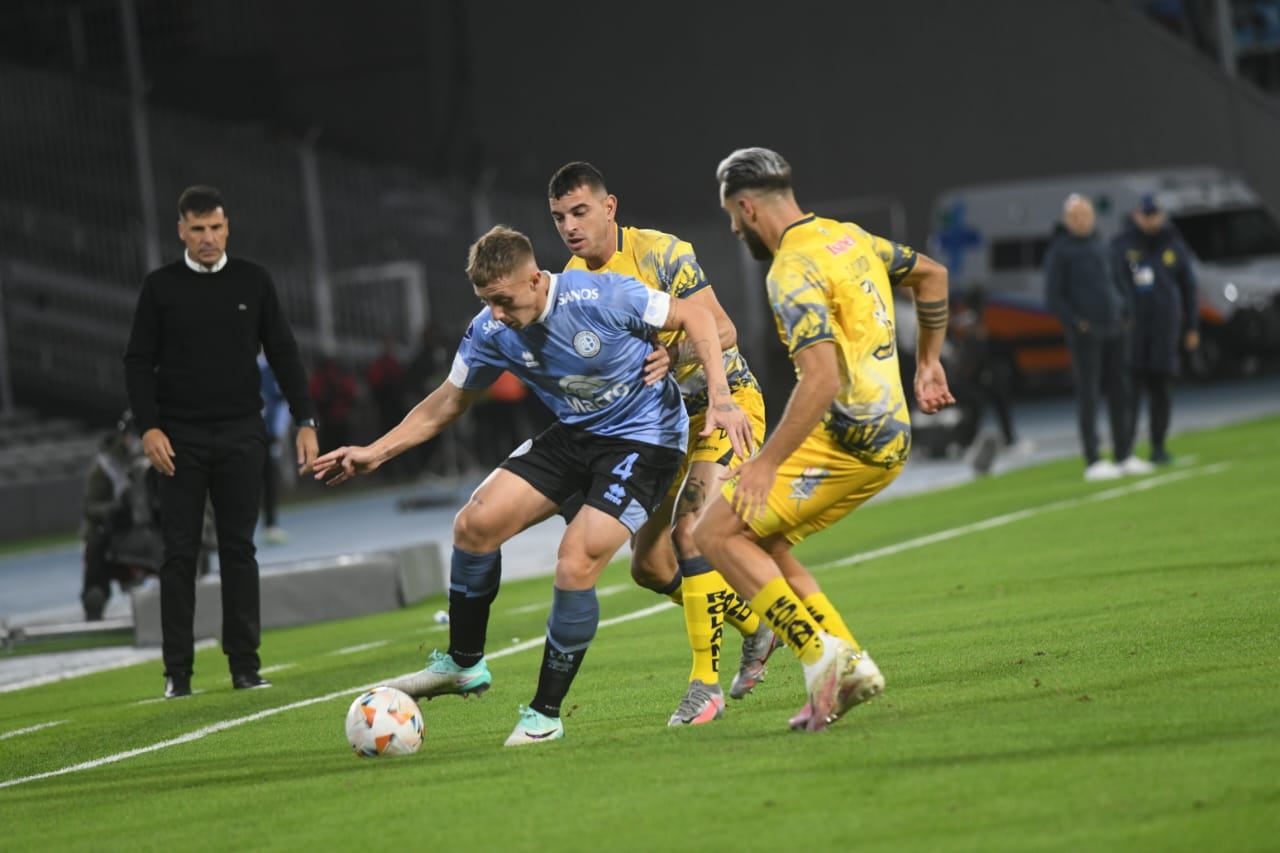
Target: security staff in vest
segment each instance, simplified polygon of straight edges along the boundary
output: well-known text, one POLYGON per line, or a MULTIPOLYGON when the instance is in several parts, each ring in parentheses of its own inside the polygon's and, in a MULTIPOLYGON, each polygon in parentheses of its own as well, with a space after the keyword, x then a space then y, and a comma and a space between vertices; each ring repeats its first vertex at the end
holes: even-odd
POLYGON ((225 254, 230 225, 219 191, 208 186, 193 186, 179 196, 178 234, 186 246, 184 257, 145 276, 124 358, 128 396, 149 461, 163 475, 160 489, 164 558, 160 572, 165 698, 191 695, 196 567, 206 497, 211 501, 216 519, 222 601, 222 643, 235 689, 271 687, 260 674, 260 589, 253 536, 259 509, 267 441, 256 357, 261 346, 284 393, 297 426, 296 449, 300 474, 309 471, 318 453, 316 423, 297 344, 285 318, 269 273, 257 264, 225 254))
POLYGON ((1135 389, 1130 423, 1135 429, 1143 391, 1149 397, 1151 462, 1167 465, 1172 459, 1165 444, 1171 418, 1171 382, 1179 371, 1182 347, 1193 352, 1199 345, 1198 320, 1199 309, 1197 289, 1189 251, 1175 228, 1169 223, 1154 194, 1145 194, 1113 242, 1114 269, 1121 279, 1121 285, 1132 292, 1134 307, 1131 362, 1134 373, 1135 389))

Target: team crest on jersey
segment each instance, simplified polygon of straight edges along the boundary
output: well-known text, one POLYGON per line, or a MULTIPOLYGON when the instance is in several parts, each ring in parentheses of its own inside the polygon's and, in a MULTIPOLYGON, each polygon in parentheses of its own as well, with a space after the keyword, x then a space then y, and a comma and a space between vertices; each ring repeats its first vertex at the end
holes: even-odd
POLYGON ((826 469, 814 467, 806 467, 799 478, 792 480, 790 498, 798 503, 811 499, 821 482, 830 476, 830 472, 826 469))
POLYGON ((599 336, 593 332, 588 330, 584 330, 578 332, 573 339, 573 346, 578 355, 585 358, 591 358, 596 356, 600 352, 601 346, 601 342, 599 336))

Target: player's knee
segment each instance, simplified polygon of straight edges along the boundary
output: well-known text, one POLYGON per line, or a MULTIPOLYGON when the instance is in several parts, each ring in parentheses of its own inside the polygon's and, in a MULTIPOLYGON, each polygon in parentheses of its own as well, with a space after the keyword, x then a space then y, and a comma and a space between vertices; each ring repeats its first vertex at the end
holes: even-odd
MULTIPOLYGON (((715 561, 714 555, 718 553, 719 547, 731 532, 720 517, 721 513, 716 511, 716 507, 712 507, 701 515, 692 525, 691 537, 697 552, 715 561)), ((735 517, 730 516, 730 522, 735 517)))
POLYGON ((497 549, 502 544, 492 525, 488 523, 481 512, 475 509, 475 505, 469 503, 455 516, 453 528, 454 545, 460 549, 474 553, 487 553, 497 549))
POLYGON ((674 574, 668 567, 664 567, 654 560, 634 554, 631 563, 631 575, 634 582, 643 588, 658 591, 668 586, 673 579, 674 574))
POLYGON ((591 559, 588 555, 576 552, 566 553, 561 552, 557 562, 555 575, 557 587, 564 589, 587 589, 593 586, 601 568, 599 561, 591 559))
POLYGON ((685 515, 678 518, 671 534, 673 548, 678 559, 687 559, 697 556, 701 553, 695 538, 695 529, 698 517, 691 515, 685 515))

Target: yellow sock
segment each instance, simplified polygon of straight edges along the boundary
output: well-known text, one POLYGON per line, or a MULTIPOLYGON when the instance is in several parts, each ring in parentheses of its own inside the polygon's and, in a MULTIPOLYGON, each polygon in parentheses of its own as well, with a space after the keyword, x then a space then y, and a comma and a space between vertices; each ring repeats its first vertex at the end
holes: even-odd
POLYGON ((692 653, 692 666, 689 679, 702 681, 707 684, 718 684, 719 657, 722 643, 725 611, 724 591, 726 583, 716 571, 702 574, 685 577, 682 582, 683 596, 683 606, 689 643, 692 653))
POLYGON ((849 643, 860 653, 861 648, 838 612, 824 593, 818 592, 803 599, 803 603, 819 624, 820 629, 849 643))
POLYGON ((819 634, 820 629, 814 617, 783 578, 778 576, 764 586, 750 602, 753 609, 792 650, 805 665, 815 664, 822 656, 824 647, 819 634))
POLYGON ((684 603, 683 587, 683 583, 672 592, 668 594, 668 598, 674 603, 682 607, 684 603))
POLYGON ((725 621, 732 626, 745 637, 755 634, 759 629, 761 622, 759 615, 752 610, 748 602, 731 589, 718 572, 714 572, 724 586, 724 595, 726 603, 725 621))

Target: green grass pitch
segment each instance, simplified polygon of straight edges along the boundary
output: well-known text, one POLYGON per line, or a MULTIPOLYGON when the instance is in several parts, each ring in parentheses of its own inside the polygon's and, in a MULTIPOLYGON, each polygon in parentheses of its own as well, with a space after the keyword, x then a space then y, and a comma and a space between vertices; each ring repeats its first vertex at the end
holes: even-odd
MULTIPOLYGON (((1181 437, 1182 463, 1150 477, 1086 485, 1073 459, 926 495, 874 502, 798 550, 887 675, 887 693, 817 736, 789 732, 786 719, 804 702, 799 666, 784 648, 774 655, 767 680, 717 723, 690 729, 665 728, 688 674, 681 613, 672 605, 624 620, 661 602, 629 584, 625 566, 615 563, 601 580, 603 624, 570 696, 564 741, 515 749, 501 747, 535 685, 542 636, 550 579, 504 585, 489 630, 494 689, 477 701, 446 697, 423 705, 427 739, 418 754, 400 759, 357 760, 345 742, 342 718, 359 687, 418 668, 446 634, 430 620, 439 598, 396 613, 267 633, 262 644, 265 665, 281 665, 272 690, 233 692, 219 650, 198 653, 194 698, 163 703, 157 662, 0 695, 0 850, 320 850, 406 847, 417 850, 616 851, 844 849, 883 851, 1277 850, 1280 840, 1280 419, 1181 437)), ((737 637, 726 635, 725 684, 737 663, 737 637)))

